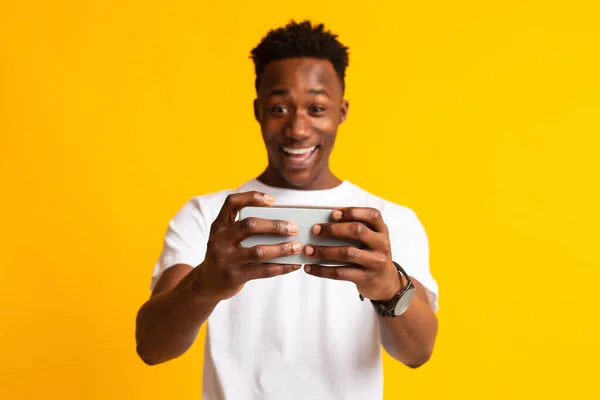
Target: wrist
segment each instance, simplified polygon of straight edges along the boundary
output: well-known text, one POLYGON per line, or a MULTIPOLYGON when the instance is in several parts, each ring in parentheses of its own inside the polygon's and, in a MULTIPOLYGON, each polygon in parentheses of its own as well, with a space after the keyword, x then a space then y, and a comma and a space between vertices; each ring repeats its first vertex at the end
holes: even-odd
POLYGON ((385 294, 380 298, 372 299, 370 300, 383 302, 390 301, 405 287, 407 286, 408 282, 397 270, 394 266, 393 270, 394 277, 388 280, 391 284, 385 294))
POLYGON ((190 291, 190 295, 195 299, 193 300, 200 302, 212 303, 216 304, 221 300, 209 290, 207 290, 205 268, 203 264, 199 264, 193 271, 194 275, 190 285, 188 287, 190 291))
POLYGON ((198 291, 193 284, 187 287, 188 296, 189 302, 198 306, 206 306, 215 307, 220 301, 220 299, 213 295, 202 291, 198 291))
POLYGON ((403 314, 409 307, 415 295, 415 287, 412 282, 411 279, 400 265, 395 262, 393 262, 398 274, 398 277, 395 281, 398 288, 392 296, 386 300, 371 300, 378 314, 384 317, 395 317, 403 314))

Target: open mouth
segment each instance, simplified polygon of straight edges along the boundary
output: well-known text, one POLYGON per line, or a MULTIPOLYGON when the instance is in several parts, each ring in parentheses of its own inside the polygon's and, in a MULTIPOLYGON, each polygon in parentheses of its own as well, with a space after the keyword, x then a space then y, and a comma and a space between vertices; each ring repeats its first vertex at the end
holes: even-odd
POLYGON ((321 146, 315 146, 299 148, 295 147, 280 146, 280 150, 284 156, 284 161, 288 164, 293 167, 300 167, 308 164, 320 147, 321 146))

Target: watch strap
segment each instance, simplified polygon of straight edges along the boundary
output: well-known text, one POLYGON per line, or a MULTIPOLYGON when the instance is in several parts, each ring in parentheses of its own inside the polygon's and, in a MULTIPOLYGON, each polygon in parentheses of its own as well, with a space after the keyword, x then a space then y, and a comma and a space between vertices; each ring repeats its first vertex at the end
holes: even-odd
MULTIPOLYGON (((397 317, 394 311, 399 301, 404 295, 408 291, 415 288, 413 282, 409 276, 399 264, 394 261, 392 261, 398 272, 399 278, 403 277, 407 280, 407 284, 399 290, 393 298, 389 300, 385 301, 380 301, 370 300, 375 309, 379 315, 386 317, 397 317)), ((361 294, 359 294, 359 298, 364 302, 364 296, 361 294)))

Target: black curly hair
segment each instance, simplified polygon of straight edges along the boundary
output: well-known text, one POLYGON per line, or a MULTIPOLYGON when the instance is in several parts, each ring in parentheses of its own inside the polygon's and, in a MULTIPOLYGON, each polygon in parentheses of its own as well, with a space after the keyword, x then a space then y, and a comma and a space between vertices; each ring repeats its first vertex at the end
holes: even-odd
POLYGON ((298 23, 292 20, 286 26, 271 30, 251 52, 251 57, 254 63, 256 76, 255 85, 257 91, 260 84, 261 77, 268 63, 272 61, 290 58, 310 57, 329 60, 332 64, 340 80, 343 91, 345 87, 345 71, 349 63, 348 48, 339 42, 336 35, 325 29, 324 24, 313 25, 308 19, 298 23))

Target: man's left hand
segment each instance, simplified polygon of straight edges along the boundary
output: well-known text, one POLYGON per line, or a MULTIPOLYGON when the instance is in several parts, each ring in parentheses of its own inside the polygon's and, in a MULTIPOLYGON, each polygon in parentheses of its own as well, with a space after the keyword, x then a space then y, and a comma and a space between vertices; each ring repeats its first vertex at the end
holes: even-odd
POLYGON ((305 266, 306 272, 312 275, 325 278, 350 281, 355 283, 360 294, 366 298, 373 300, 389 300, 405 285, 391 259, 391 249, 388 229, 382 218, 381 214, 377 209, 371 208, 348 207, 334 210, 332 214, 332 219, 337 222, 320 224, 313 226, 312 231, 314 235, 322 237, 343 238, 364 243, 364 249, 348 246, 320 246, 309 244, 303 249, 306 255, 313 258, 345 262, 353 265, 333 267, 310 264, 305 266))

